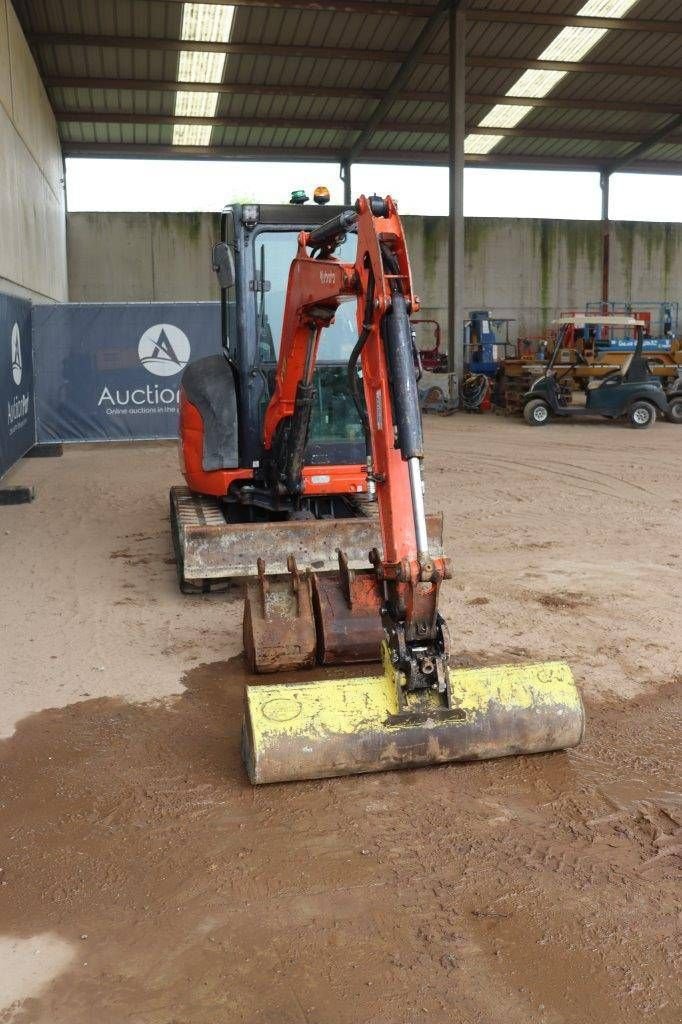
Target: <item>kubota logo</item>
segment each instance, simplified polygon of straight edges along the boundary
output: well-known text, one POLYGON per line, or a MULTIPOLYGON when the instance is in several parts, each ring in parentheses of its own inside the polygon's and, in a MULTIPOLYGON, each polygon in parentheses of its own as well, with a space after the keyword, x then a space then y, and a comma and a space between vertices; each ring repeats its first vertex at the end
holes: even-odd
POLYGON ((140 339, 138 346, 139 359, 143 366, 152 374, 165 377, 177 374, 186 366, 189 360, 191 349, 189 340, 184 332, 176 326, 169 324, 157 324, 147 329, 140 339))
POLYGON ((12 330, 11 339, 11 369, 14 382, 17 387, 21 384, 23 369, 20 333, 18 324, 15 323, 12 330))

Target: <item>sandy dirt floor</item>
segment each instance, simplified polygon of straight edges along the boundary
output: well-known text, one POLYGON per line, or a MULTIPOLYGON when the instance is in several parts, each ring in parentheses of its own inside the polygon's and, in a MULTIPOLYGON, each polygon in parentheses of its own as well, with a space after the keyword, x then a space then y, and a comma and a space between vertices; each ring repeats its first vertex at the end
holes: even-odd
POLYGON ((62 459, 27 460, 11 475, 10 483, 36 483, 39 498, 30 506, 0 509, 2 568, 0 747, 0 1009, 1 1024, 251 1024, 445 1024, 626 1024, 679 1021, 681 803, 679 790, 682 603, 680 540, 682 431, 664 422, 643 433, 607 424, 573 423, 532 430, 519 421, 462 416, 428 421, 427 505, 446 512, 446 545, 456 571, 444 601, 457 663, 470 665, 562 657, 570 662, 585 699, 589 728, 583 745, 571 752, 254 789, 247 783, 239 758, 239 719, 245 672, 240 655, 240 601, 236 595, 180 596, 168 539, 167 490, 179 477, 173 446, 68 449, 62 459))

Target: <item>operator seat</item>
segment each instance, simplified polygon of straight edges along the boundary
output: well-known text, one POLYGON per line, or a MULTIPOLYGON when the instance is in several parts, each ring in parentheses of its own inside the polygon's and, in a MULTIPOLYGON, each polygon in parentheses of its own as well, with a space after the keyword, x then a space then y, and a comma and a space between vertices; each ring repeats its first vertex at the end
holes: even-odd
MULTIPOLYGON (((622 364, 617 371, 621 381, 625 380, 632 363, 634 356, 634 351, 628 354, 622 364)), ((602 377, 591 380, 587 386, 588 390, 594 390, 599 388, 607 380, 613 380, 617 373, 612 371, 602 377)))
POLYGON ((620 377, 625 378, 629 371, 635 354, 634 350, 628 354, 622 365, 620 369, 620 377))

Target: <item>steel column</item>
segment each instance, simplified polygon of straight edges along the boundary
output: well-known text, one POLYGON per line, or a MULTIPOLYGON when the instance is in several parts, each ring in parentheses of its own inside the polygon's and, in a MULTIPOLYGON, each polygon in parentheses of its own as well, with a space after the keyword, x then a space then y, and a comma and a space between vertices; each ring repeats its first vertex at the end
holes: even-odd
POLYGON ((466 16, 463 3, 450 10, 449 17, 449 221, 448 244, 448 362, 450 371, 455 373, 460 381, 463 370, 463 350, 462 325, 464 318, 463 298, 464 282, 464 261, 465 255, 463 189, 464 175, 465 97, 466 16))
POLYGON ((343 205, 349 207, 352 202, 351 175, 351 161, 345 158, 341 160, 340 169, 340 177, 343 183, 343 205))
POLYGON ((610 173, 603 169, 600 173, 600 182, 602 197, 601 217, 602 239, 602 277, 601 296, 604 313, 608 312, 610 267, 610 224, 609 201, 610 173))

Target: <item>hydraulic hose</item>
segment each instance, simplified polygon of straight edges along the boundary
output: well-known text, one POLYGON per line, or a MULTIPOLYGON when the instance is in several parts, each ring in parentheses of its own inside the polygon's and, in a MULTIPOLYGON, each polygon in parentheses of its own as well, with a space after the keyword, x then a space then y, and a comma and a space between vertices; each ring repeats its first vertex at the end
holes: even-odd
POLYGON ((482 403, 488 390, 489 383, 487 377, 483 374, 468 374, 461 383, 461 398, 463 408, 468 411, 474 411, 478 409, 482 403))
POLYGON ((357 363, 369 335, 372 326, 371 319, 374 303, 374 291, 375 283, 373 274, 370 268, 363 320, 362 330, 348 360, 347 369, 347 375, 350 392, 361 421, 364 436, 367 458, 371 457, 371 433, 369 419, 360 389, 357 373, 357 363))

